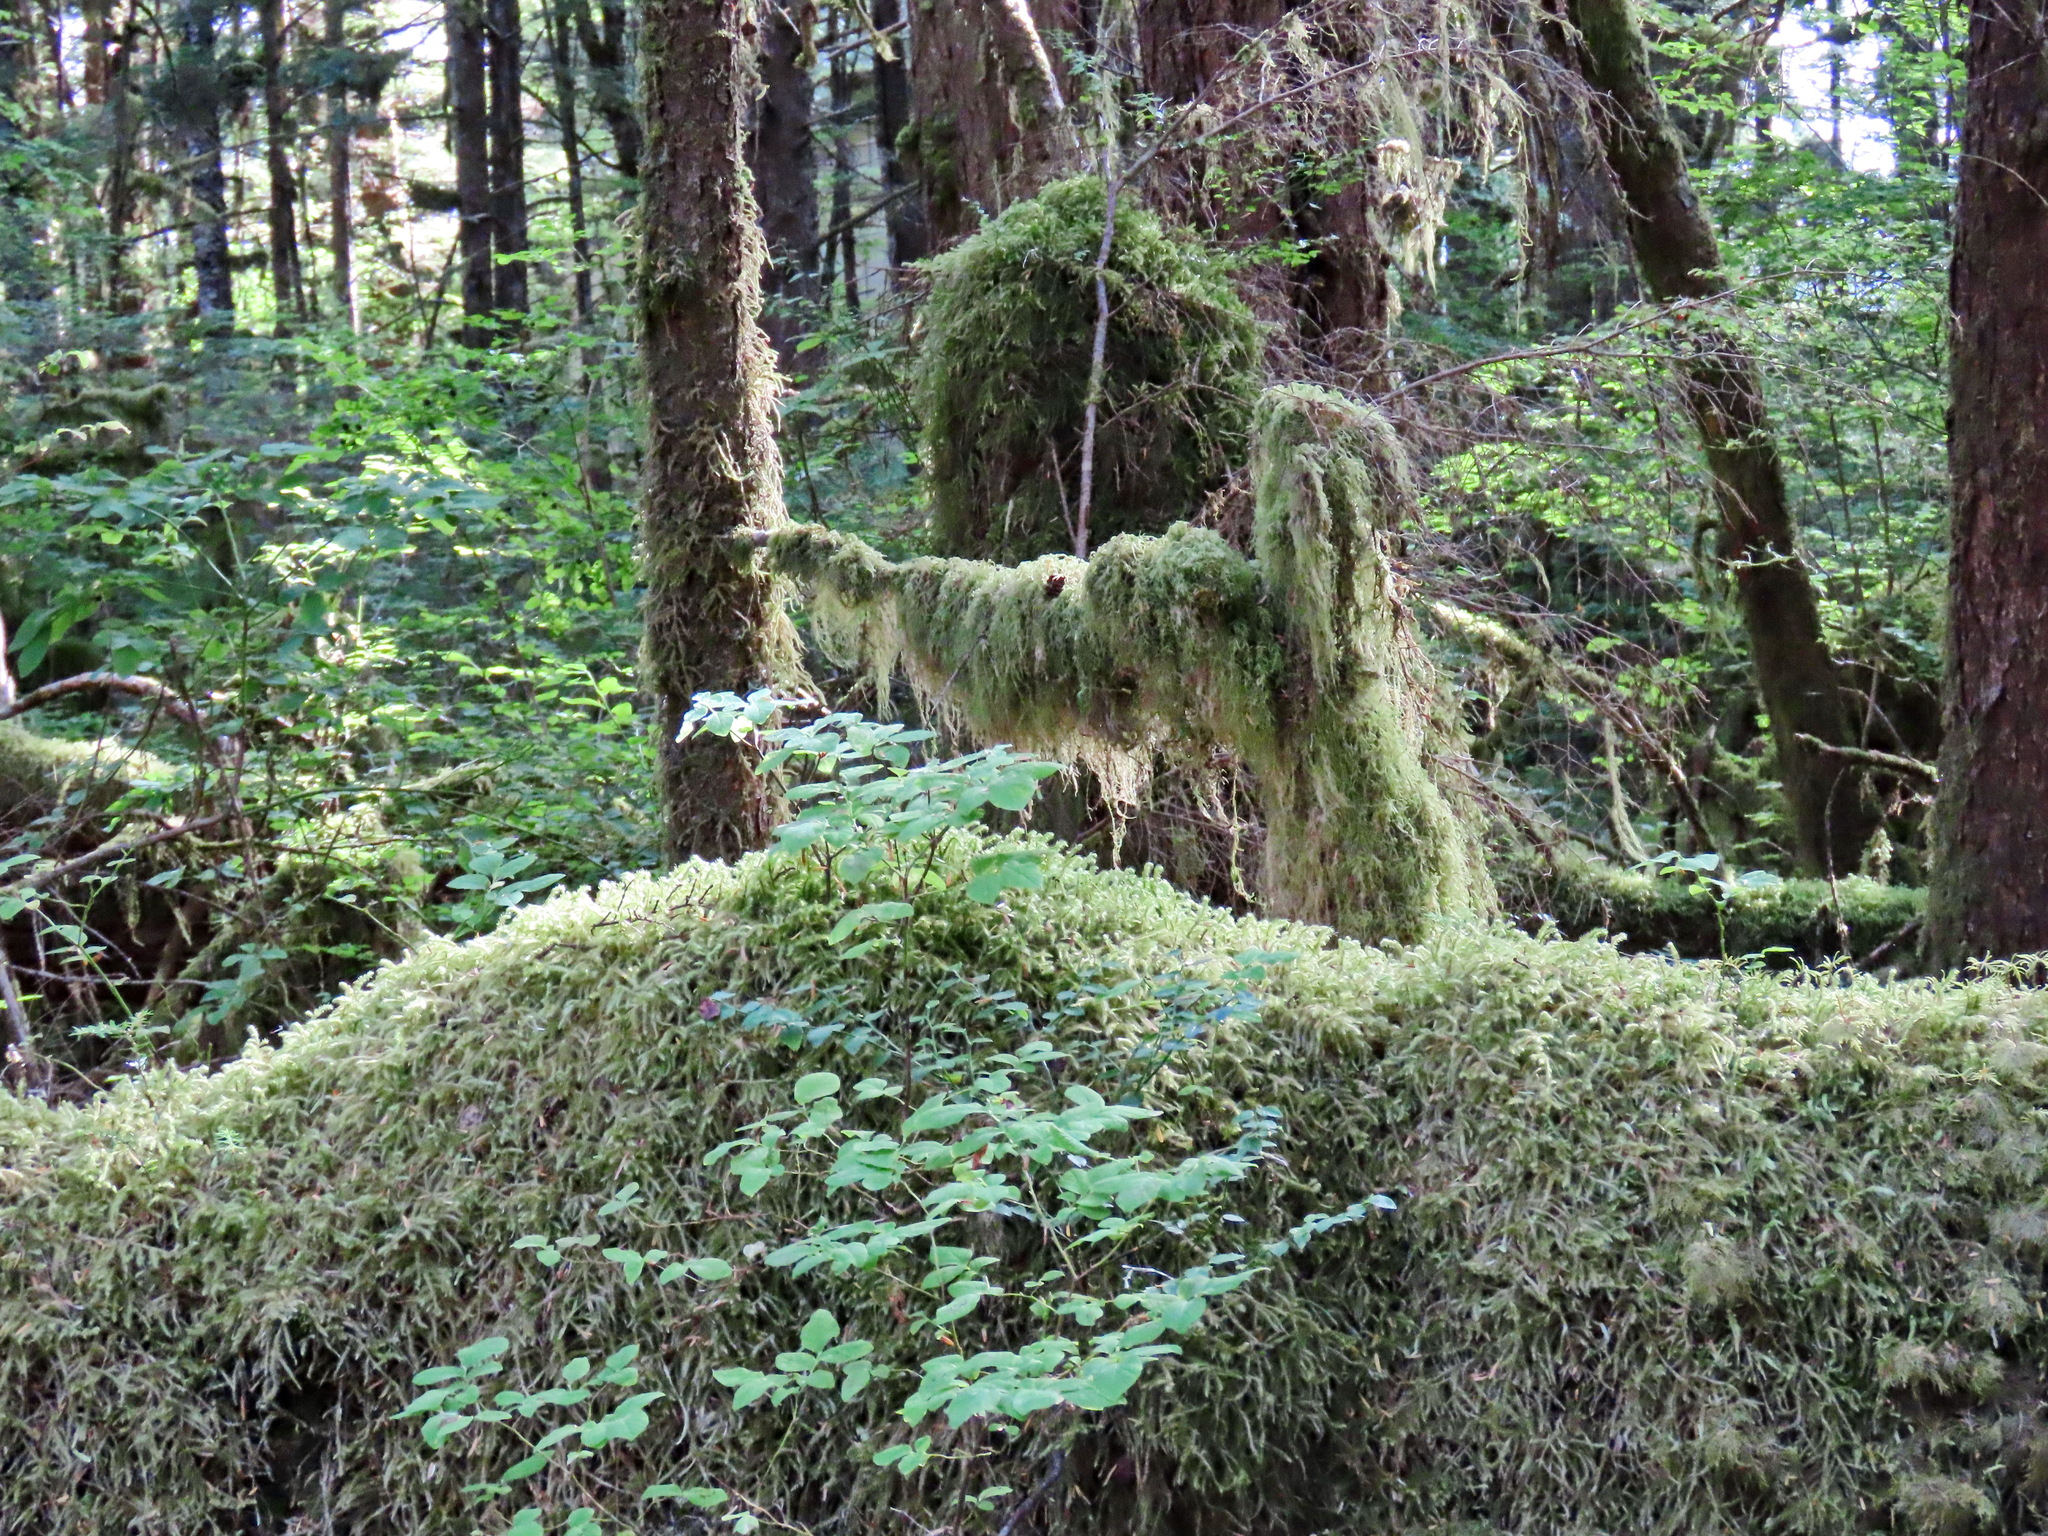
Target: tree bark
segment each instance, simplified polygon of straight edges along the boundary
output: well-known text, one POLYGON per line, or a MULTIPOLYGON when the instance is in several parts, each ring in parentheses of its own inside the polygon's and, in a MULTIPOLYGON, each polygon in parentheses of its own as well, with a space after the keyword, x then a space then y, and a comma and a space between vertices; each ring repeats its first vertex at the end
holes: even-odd
POLYGON ((902 31, 893 31, 903 18, 901 0, 873 0, 870 13, 877 34, 887 34, 876 44, 873 70, 883 189, 890 201, 885 211, 890 267, 897 271, 930 254, 930 237, 923 200, 902 193, 913 182, 899 149, 899 142, 912 119, 911 85, 907 60, 911 41, 902 31))
POLYGON ((524 161, 525 131, 521 86, 523 41, 519 0, 485 0, 485 22, 488 40, 489 121, 488 125, 495 305, 497 311, 523 316, 528 310, 528 267, 523 258, 529 243, 524 161))
MULTIPOLYGON (((1770 716, 1777 764, 1793 823, 1794 851, 1802 871, 1819 875, 1851 873, 1879 818, 1863 792, 1856 769, 1801 742, 1802 735, 1835 746, 1857 746, 1839 674, 1821 628, 1818 597, 1800 555, 1782 468, 1755 361, 1738 337, 1709 320, 1681 331, 1683 351, 1677 362, 1684 399, 1700 435, 1720 517, 1717 555, 1732 573, 1758 688, 1770 716)), ((1644 289, 1660 302, 1721 298, 1728 290, 1715 235, 1690 179, 1684 154, 1652 76, 1646 42, 1626 0, 1568 0, 1579 69, 1600 98, 1595 111, 1603 155, 1626 205, 1626 219, 1644 289)))
POLYGON ((741 34, 751 8, 742 0, 647 0, 642 57, 647 136, 641 166, 640 305, 648 426, 642 528, 646 591, 642 683, 656 702, 658 779, 669 855, 729 858, 765 842, 776 806, 735 743, 700 733, 679 744, 674 736, 694 694, 706 690, 748 691, 782 682, 795 671, 793 634, 773 585, 734 535, 784 525, 774 428, 775 379, 771 349, 759 323, 763 241, 745 163, 744 141, 750 82, 741 34))
POLYGON ((556 94, 555 111, 564 156, 575 268, 573 278, 575 314, 579 324, 589 324, 594 312, 592 268, 593 254, 588 232, 582 142, 579 127, 577 91, 569 15, 563 0, 551 0, 549 46, 556 94))
POLYGON ((795 375, 802 368, 796 345, 806 327, 803 311, 821 298, 816 145, 812 126, 814 89, 810 68, 809 11, 793 4, 762 9, 758 56, 762 90, 755 104, 748 156, 770 261, 764 282, 764 325, 784 374, 795 375))
POLYGON ((345 28, 347 0, 324 0, 324 38, 333 77, 327 91, 327 143, 329 210, 330 279, 338 317, 353 331, 357 325, 352 266, 352 185, 351 148, 352 124, 344 67, 346 41, 345 28))
POLYGON ((594 21, 587 0, 575 0, 575 19, 578 38, 590 70, 593 103, 611 135, 616 166, 621 177, 631 183, 639 178, 643 131, 633 92, 628 57, 628 40, 625 8, 615 0, 602 5, 594 21))
POLYGON ((234 302, 227 222, 227 196, 221 123, 222 69, 217 55, 214 0, 187 0, 179 17, 182 52, 177 73, 177 105, 190 172, 189 185, 193 200, 192 239, 197 313, 202 329, 214 330, 233 328, 234 302))
MULTIPOLYGON (((956 0, 952 3, 917 8, 912 27, 910 77, 913 102, 910 167, 924 190, 925 220, 934 250, 950 246, 974 231, 982 218, 1036 192, 1060 168, 1060 114, 1050 106, 1060 88, 1055 80, 1050 95, 1037 62, 1041 54, 1020 37, 1019 15, 1034 15, 1022 0, 956 0)), ((1085 35, 1079 0, 1038 0, 1036 30, 1085 35)))
POLYGON ((2043 52, 2048 19, 2042 0, 1975 0, 1971 7, 1951 289, 1952 314, 1950 452, 1952 501, 1944 745, 1934 818, 1935 854, 1928 909, 1928 946, 1939 963, 2048 951, 2048 589, 2048 222, 2048 68, 2043 52))
POLYGON ((285 42, 282 0, 259 0, 259 26, 262 54, 267 169, 269 184, 268 230, 273 291, 279 331, 287 326, 287 316, 304 318, 300 260, 295 214, 296 187, 289 154, 293 133, 284 81, 285 42))
POLYGON ((460 333, 461 344, 474 348, 487 344, 490 329, 486 323, 495 305, 496 287, 492 268, 493 232, 484 21, 480 0, 449 0, 446 16, 451 146, 454 160, 458 211, 458 254, 461 270, 461 299, 466 323, 460 333))

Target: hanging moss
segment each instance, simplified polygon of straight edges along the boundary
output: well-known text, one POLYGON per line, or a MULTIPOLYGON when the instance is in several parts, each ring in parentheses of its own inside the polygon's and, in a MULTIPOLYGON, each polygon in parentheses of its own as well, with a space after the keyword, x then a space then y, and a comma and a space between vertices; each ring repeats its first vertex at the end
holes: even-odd
POLYGON ((1389 425, 1373 410, 1327 390, 1292 385, 1268 392, 1258 407, 1254 465, 1256 562, 1239 556, 1214 532, 1179 523, 1158 537, 1120 535, 1083 562, 1057 554, 1015 566, 930 558, 893 566, 859 541, 816 527, 778 533, 769 544, 771 564, 816 588, 819 638, 841 659, 888 673, 900 662, 920 692, 957 716, 978 739, 1007 742, 1087 766, 1128 796, 1163 743, 1196 756, 1213 744, 1238 753, 1256 780, 1265 834, 1259 891, 1271 911, 1370 939, 1416 937, 1431 920, 1488 912, 1494 907, 1454 709, 1402 616, 1382 543, 1415 494, 1406 459, 1389 425))
MULTIPOLYGON (((1097 307, 1093 274, 1103 228, 1105 194, 1099 179, 1084 177, 1057 184, 1008 209, 961 245, 933 260, 916 384, 924 431, 924 460, 931 494, 933 547, 943 554, 1014 562, 1074 545, 1063 510, 1077 494, 1083 420, 1097 307)), ((1090 524, 1097 544, 1123 532, 1155 533, 1187 515, 1241 457, 1261 352, 1261 334, 1216 257, 1196 236, 1166 226, 1127 198, 1121 204, 1106 278, 1112 302, 1090 524)))
MULTIPOLYGON (((416 1371, 488 1332, 510 1337, 513 1382, 549 1381, 564 1354, 642 1342, 663 1415, 614 1483, 609 1520, 644 1529, 632 1492, 655 1476, 725 1481, 834 1536, 944 1523, 955 1482, 896 1483, 851 1449, 888 1411, 875 1392, 815 1431, 764 1405, 737 1416, 710 1372, 738 1358, 765 1359, 820 1304, 899 1360, 909 1348, 882 1300, 855 1310, 822 1274, 795 1283, 747 1255, 818 1215, 793 1182, 744 1207, 702 1155, 834 1055, 783 1051, 698 1015, 714 990, 803 1002, 826 986, 882 1024, 989 991, 1048 1010, 1091 964, 1097 982, 1212 967, 1248 947, 1292 952, 1258 1018, 1223 1018, 1159 1088, 1160 1146, 1216 1145, 1248 1104, 1283 1112, 1286 1162, 1241 1189, 1250 1231, 1383 1190, 1400 1208, 1271 1270, 1074 1456, 1031 1531, 1158 1533, 1373 1531, 1662 1536, 1948 1530, 1963 1509, 1982 1533, 2039 1530, 2048 1415, 2041 1378, 2048 1034, 2043 995, 1998 984, 1813 984, 1468 926, 1405 950, 1337 942, 1326 930, 1229 918, 1149 880, 1048 851, 1046 887, 991 910, 936 892, 920 898, 915 947, 864 970, 822 940, 840 907, 788 865, 702 866, 561 897, 466 946, 434 943, 222 1074, 151 1073, 77 1110, 0 1100, 0 1531, 45 1536, 189 1536, 290 1529, 368 1536, 462 1536, 475 1522, 463 1485, 503 1463, 425 1450, 414 1422, 392 1422, 416 1371), (630 1179, 687 1246, 741 1267, 727 1300, 615 1285, 602 1264, 549 1274, 508 1246, 524 1233, 596 1230, 595 1206, 630 1179)), ((1069 1050, 1126 1049, 1156 1004, 1058 1022, 1069 1050)), ((1004 1451, 1003 1481, 1036 1485, 1043 1429, 1004 1451)))

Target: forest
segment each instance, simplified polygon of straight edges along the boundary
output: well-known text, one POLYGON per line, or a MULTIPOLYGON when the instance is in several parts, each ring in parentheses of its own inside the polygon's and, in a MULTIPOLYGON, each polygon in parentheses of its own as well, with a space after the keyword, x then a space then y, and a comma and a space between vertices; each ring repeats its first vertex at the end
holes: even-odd
POLYGON ((2048 1531, 2048 5, 2032 0, 0 0, 0 1536, 1378 1536, 1976 1535, 2048 1531))

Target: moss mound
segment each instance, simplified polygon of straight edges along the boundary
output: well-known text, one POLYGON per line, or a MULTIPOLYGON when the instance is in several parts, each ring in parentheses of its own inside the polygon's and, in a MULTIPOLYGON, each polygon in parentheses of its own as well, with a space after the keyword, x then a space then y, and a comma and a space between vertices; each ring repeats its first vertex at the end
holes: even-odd
MULTIPOLYGON (((932 502, 932 543, 941 554, 1015 562, 1073 547, 1063 507, 1075 494, 1097 304, 1093 272, 1103 232, 1104 194, 1100 180, 1084 177, 1060 183, 1004 211, 977 234, 929 264, 932 282, 916 384, 932 502)), ((1106 278, 1112 303, 1095 463, 1094 543, 1125 532, 1154 533, 1189 515, 1242 457, 1261 353, 1261 333, 1214 254, 1198 240, 1126 201, 1120 206, 1106 278)))
MULTIPOLYGON (((1253 1228, 1386 1190, 1399 1212, 1332 1235, 1222 1308, 1199 1347, 1093 1434, 1034 1519, 1036 1529, 1145 1531, 1858 1531, 1876 1528, 2038 1530, 2048 1437, 2038 1359, 2048 1218, 2048 1008, 1999 982, 1815 985, 1483 929, 1447 929, 1417 948, 1363 948, 1314 929, 1231 919, 1145 879, 1049 852, 1047 886, 1003 912, 927 898, 900 1006, 957 1009, 1005 991, 1044 1007, 1091 962, 1106 976, 1164 974, 1249 947, 1295 950, 1258 1018, 1225 1021, 1162 1087, 1157 1134, 1171 1144, 1215 1144, 1245 1105, 1285 1111, 1287 1163, 1242 1192, 1253 1228)), ((570 1348, 644 1341, 688 1412, 640 1443, 663 1473, 726 1478, 821 1531, 889 1530, 947 1519, 952 1482, 893 1486, 843 1453, 882 1408, 872 1393, 819 1432, 767 1407, 736 1418, 708 1374, 754 1341, 763 1358, 830 1289, 768 1276, 747 1249, 785 1229, 786 1210, 737 1218, 701 1156, 810 1064, 698 1017, 715 989, 800 1002, 807 986, 864 984, 824 943, 821 896, 793 866, 752 861, 563 896, 469 946, 431 945, 218 1075, 148 1074, 84 1109, 0 1099, 0 1529, 9 1532, 468 1531, 461 1486, 483 1470, 390 1421, 414 1371, 489 1330, 512 1337, 514 1373, 532 1380, 570 1348), (702 1251, 742 1265, 741 1305, 655 1315, 592 1269, 561 1278, 506 1250, 523 1233, 576 1230, 628 1178, 702 1251)), ((1142 1021, 1123 1013, 1067 1022, 1071 1043, 1114 1042, 1142 1021)), ((871 1338, 891 1328, 882 1307, 850 1319, 871 1338)))

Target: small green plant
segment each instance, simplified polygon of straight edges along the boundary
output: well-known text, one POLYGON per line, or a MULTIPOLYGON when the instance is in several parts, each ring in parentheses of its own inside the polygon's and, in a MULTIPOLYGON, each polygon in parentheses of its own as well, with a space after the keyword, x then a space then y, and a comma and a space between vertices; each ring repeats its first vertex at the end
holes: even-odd
POLYGON ((1658 876, 1686 880, 1688 891, 1711 900, 1715 911, 1720 952, 1725 959, 1727 951, 1727 912, 1730 903, 1738 892, 1768 889, 1784 884, 1782 878, 1773 872, 1757 869, 1736 872, 1728 868, 1722 855, 1713 851, 1684 856, 1673 850, 1667 850, 1652 857, 1641 867, 1658 876))
MULTIPOLYGON (((569 1264, 614 1266, 616 1284, 729 1291, 734 1305, 766 1280, 811 1296, 806 1321, 762 1365, 736 1361, 712 1371, 736 1411, 824 1416, 873 1392, 888 1392, 895 1428, 846 1450, 905 1477, 944 1464, 958 1481, 963 1519, 996 1518, 1012 1488, 987 1469, 1030 1426, 1064 1448, 1089 1416, 1122 1406, 1147 1372, 1178 1354, 1215 1305, 1324 1232, 1394 1207, 1379 1194, 1258 1238, 1229 1206, 1227 1191, 1277 1156, 1278 1112, 1247 1108, 1224 1145, 1169 1155, 1143 1144, 1146 1086, 1220 1022, 1258 1009, 1252 986, 1293 956, 1255 950, 1218 978, 1180 969, 1142 982, 1091 971, 1040 1016, 1015 996, 961 977, 944 1020, 852 1009, 853 990, 820 989, 808 1007, 714 993, 686 1027, 735 1029, 804 1056, 784 1104, 705 1155, 735 1186, 734 1210, 781 1183, 809 1186, 799 1208, 826 1212, 775 1244, 748 1244, 739 1260, 685 1251, 710 1234, 684 1234, 644 1248, 594 1232, 528 1235, 515 1243, 551 1272, 569 1264), (841 1319, 852 1301, 898 1318, 888 1338, 859 1337, 841 1319), (1081 1023, 1140 1017, 1136 1034, 1090 1036, 1081 1023), (848 1075, 815 1065, 826 1046, 847 1058, 848 1075)), ((972 827, 989 806, 1021 811, 1053 766, 998 748, 936 763, 912 758, 930 734, 838 713, 806 725, 772 725, 782 700, 700 696, 685 727, 755 741, 760 772, 783 775, 798 816, 778 831, 771 856, 810 862, 852 906, 829 933, 843 963, 857 962, 881 940, 861 930, 885 925, 909 943, 919 896, 952 881, 983 905, 1043 879, 1035 852, 1008 846, 942 860, 943 841, 972 827)), ((435 1449, 459 1434, 498 1432, 517 1441, 516 1457, 466 1490, 488 1505, 545 1476, 557 1516, 523 1502, 503 1528, 523 1536, 597 1531, 597 1453, 645 1434, 663 1394, 638 1388, 638 1345, 569 1360, 537 1386, 485 1391, 504 1368, 507 1340, 491 1337, 414 1378, 423 1391, 405 1410, 435 1449)), ((643 1490, 643 1501, 680 1501, 748 1534, 766 1525, 803 1529, 738 1488, 665 1480, 643 1490)), ((659 1228, 636 1183, 599 1209, 599 1223, 634 1216, 659 1228)))

